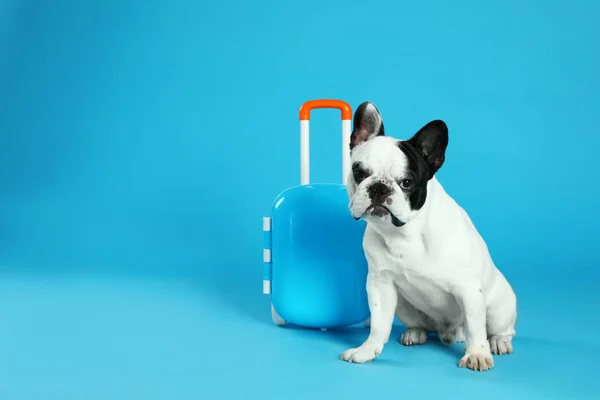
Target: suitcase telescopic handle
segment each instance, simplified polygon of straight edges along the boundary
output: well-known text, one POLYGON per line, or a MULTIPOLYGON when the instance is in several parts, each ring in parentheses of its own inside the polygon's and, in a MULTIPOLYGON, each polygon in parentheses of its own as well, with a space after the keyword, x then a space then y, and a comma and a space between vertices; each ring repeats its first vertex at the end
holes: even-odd
POLYGON ((310 156, 309 147, 310 137, 309 132, 310 114, 311 110, 325 108, 339 109, 341 111, 342 127, 342 184, 345 184, 349 171, 350 165, 350 151, 349 147, 351 130, 352 110, 351 106, 347 103, 340 100, 323 99, 321 100, 313 100, 305 102, 300 109, 300 157, 301 185, 310 183, 310 156))

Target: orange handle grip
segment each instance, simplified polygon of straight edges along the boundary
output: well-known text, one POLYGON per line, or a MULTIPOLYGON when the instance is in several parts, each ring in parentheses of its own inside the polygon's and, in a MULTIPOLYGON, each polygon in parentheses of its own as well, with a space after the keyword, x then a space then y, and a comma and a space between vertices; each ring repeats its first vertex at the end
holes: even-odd
POLYGON ((310 114, 311 110, 315 109, 324 108, 338 108, 341 112, 341 120, 352 120, 352 110, 351 106, 347 103, 343 101, 339 100, 324 99, 322 100, 313 100, 306 102, 301 106, 299 116, 300 114, 300 120, 310 120, 310 114))

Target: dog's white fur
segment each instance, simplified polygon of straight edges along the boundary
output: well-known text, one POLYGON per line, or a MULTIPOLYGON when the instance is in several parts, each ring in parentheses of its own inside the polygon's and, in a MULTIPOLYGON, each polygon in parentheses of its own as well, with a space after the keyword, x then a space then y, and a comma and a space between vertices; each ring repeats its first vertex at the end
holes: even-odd
POLYGON ((408 158, 398 146, 398 139, 370 134, 366 141, 353 148, 351 162, 360 162, 372 171, 371 175, 357 186, 351 171, 347 184, 351 213, 356 218, 364 218, 367 222, 363 245, 368 264, 367 291, 371 317, 369 338, 359 347, 347 350, 341 355, 341 359, 356 363, 372 361, 381 353, 390 336, 395 314, 407 328, 400 341, 403 345, 421 344, 427 340, 427 333, 437 333, 444 343, 465 342, 465 353, 458 365, 480 371, 492 368, 494 364, 492 354, 511 354, 517 314, 515 293, 503 275, 494 265, 486 244, 465 212, 446 192, 435 176, 428 181, 426 201, 420 210, 412 210, 397 182, 407 174, 408 158), (370 214, 367 209, 371 202, 367 191, 374 178, 390 184, 394 190, 387 204, 390 212, 406 225, 399 227, 392 225, 390 215, 378 216, 370 214))

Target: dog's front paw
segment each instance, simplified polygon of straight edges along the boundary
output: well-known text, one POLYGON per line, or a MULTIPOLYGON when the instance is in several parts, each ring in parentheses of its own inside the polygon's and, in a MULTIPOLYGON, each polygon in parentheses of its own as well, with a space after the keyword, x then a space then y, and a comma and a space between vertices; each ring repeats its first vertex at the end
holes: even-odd
POLYGON ((427 339, 427 333, 424 329, 420 328, 409 328, 406 332, 402 334, 400 341, 402 345, 409 346, 416 344, 424 344, 427 339))
POLYGON ((371 343, 363 343, 360 347, 347 350, 340 356, 340 359, 347 361, 351 363, 364 363, 372 361, 379 356, 383 349, 383 345, 378 345, 371 343))
POLYGON ((475 371, 484 371, 492 369, 494 365, 492 354, 488 351, 474 352, 468 352, 463 356, 459 362, 458 367, 465 367, 471 369, 475 371))

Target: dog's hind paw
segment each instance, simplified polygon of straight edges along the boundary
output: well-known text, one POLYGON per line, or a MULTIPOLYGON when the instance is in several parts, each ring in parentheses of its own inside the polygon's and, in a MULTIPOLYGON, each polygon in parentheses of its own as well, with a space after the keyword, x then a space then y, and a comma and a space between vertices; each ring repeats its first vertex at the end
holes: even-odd
POLYGON ((489 341, 491 352, 498 355, 511 354, 513 351, 512 342, 512 338, 505 336, 495 335, 490 337, 489 341))
POLYGON ((420 328, 411 328, 404 332, 401 337, 400 341, 402 345, 409 346, 419 344, 424 344, 427 340, 427 333, 424 329, 420 328))

